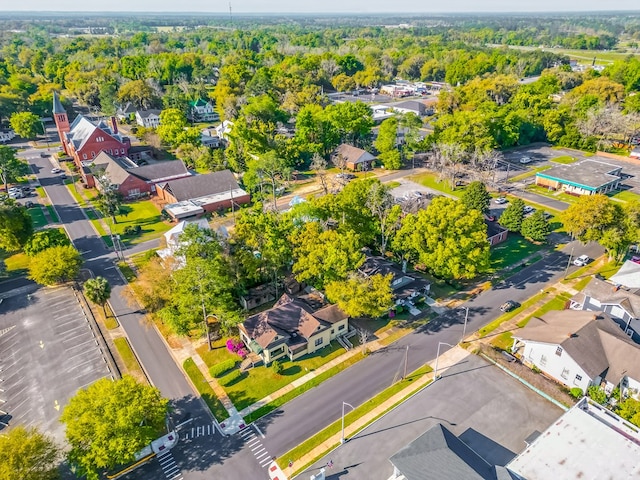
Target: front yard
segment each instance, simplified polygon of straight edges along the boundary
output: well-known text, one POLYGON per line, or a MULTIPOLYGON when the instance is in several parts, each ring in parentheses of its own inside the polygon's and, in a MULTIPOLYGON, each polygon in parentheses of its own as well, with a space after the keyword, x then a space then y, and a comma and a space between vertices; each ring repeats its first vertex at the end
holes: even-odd
POLYGON ((520 261, 524 258, 545 248, 543 244, 535 244, 527 240, 517 233, 510 232, 506 241, 491 248, 491 254, 490 258, 491 266, 491 271, 496 272, 512 265, 520 261))
POLYGON ((464 191, 464 187, 451 188, 450 184, 445 181, 439 182, 436 174, 428 172, 408 177, 408 179, 431 189, 436 190, 449 195, 460 197, 464 191))

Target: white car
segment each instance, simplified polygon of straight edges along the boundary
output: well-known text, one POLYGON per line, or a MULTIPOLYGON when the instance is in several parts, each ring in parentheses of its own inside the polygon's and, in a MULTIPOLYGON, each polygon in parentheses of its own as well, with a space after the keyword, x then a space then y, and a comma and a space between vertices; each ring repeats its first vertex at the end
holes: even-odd
POLYGON ((503 204, 507 203, 507 199, 503 197, 498 197, 493 201, 497 204, 503 204))
POLYGON ((581 255, 575 259, 573 263, 574 263, 574 265, 582 267, 587 265, 590 259, 588 255, 581 255))
POLYGON ((51 171, 52 174, 57 174, 62 172, 62 169, 58 168, 53 168, 51 171))
POLYGON ((527 164, 531 162, 533 160, 529 157, 523 157, 519 160, 521 164, 527 164))
POLYGON ((534 212, 535 212, 535 208, 531 206, 527 205, 525 205, 523 209, 523 212, 526 214, 530 214, 534 212))

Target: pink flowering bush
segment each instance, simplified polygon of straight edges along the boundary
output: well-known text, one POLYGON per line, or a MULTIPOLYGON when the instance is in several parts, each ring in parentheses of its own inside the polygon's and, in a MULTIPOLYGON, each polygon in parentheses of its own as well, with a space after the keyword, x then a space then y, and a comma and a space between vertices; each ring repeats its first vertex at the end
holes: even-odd
POLYGON ((226 343, 227 348, 229 351, 238 355, 242 358, 246 357, 247 353, 244 346, 243 342, 238 339, 229 338, 226 343))

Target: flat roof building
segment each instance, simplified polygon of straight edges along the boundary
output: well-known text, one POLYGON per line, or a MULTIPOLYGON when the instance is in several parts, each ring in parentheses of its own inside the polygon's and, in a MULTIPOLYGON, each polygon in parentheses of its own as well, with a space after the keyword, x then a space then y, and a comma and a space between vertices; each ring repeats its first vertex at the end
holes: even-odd
POLYGON ((574 164, 560 165, 536 174, 536 184, 552 190, 559 190, 572 195, 589 195, 601 193, 607 193, 618 189, 622 180, 621 167, 615 165, 593 160, 585 160, 574 164))

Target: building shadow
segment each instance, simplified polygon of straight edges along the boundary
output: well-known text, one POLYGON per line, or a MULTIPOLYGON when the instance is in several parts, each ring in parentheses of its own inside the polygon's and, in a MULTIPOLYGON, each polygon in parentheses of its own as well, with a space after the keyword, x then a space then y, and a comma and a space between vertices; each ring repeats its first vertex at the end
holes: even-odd
POLYGON ((491 439, 471 428, 469 428, 458 437, 487 462, 492 465, 504 466, 512 460, 517 454, 504 447, 491 439))

